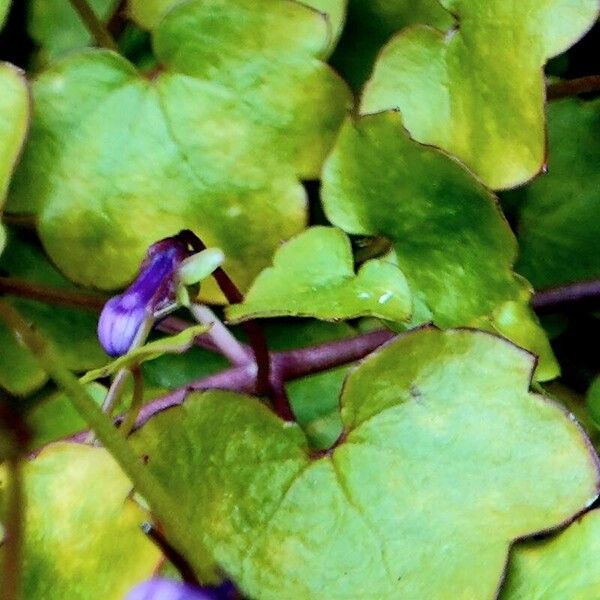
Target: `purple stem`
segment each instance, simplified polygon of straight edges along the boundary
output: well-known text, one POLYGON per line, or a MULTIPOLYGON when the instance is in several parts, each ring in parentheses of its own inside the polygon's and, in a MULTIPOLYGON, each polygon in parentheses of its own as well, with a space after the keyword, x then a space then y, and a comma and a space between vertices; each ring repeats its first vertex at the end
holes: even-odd
MULTIPOLYGON (((360 360, 394 337, 395 333, 385 330, 378 330, 355 337, 306 348, 286 352, 272 353, 271 358, 271 376, 274 386, 306 376, 360 360)), ((134 427, 139 428, 156 414, 171 407, 182 404, 189 392, 217 389, 257 395, 256 382, 256 364, 250 364, 246 366, 229 369, 191 383, 149 403, 141 410, 134 427)))
POLYGON ((532 301, 533 308, 540 313, 547 313, 567 309, 592 309, 600 307, 600 280, 590 280, 536 292, 532 301))

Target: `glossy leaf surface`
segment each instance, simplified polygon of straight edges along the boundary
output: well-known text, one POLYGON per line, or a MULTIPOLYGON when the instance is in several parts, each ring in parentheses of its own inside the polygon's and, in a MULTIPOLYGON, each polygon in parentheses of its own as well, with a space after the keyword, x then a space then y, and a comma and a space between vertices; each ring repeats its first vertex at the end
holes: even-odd
POLYGON ((348 319, 363 316, 371 316, 394 321, 406 321, 411 316, 412 300, 407 281, 401 271, 393 264, 380 260, 368 260, 355 272, 350 240, 340 229, 326 227, 312 227, 288 242, 276 252, 272 266, 259 275, 248 292, 242 304, 229 307, 227 313, 229 320, 234 322, 255 317, 295 316, 334 320, 348 319))
MULTIPOLYGON (((348 100, 346 86, 319 60, 327 41, 327 23, 321 15, 296 3, 283 2, 267 13, 261 10, 262 3, 238 0, 226 3, 191 1, 170 12, 154 33, 154 49, 163 67, 147 79, 125 60, 107 51, 89 51, 72 55, 40 76, 33 87, 36 105, 31 140, 11 193, 11 211, 40 211, 39 231, 50 256, 70 278, 85 284, 109 288, 121 286, 132 277, 148 244, 186 227, 196 231, 208 245, 222 248, 227 256, 226 268, 243 288, 269 260, 275 247, 305 226, 305 194, 296 177, 316 175, 342 118, 348 100), (241 40, 235 27, 238 17, 255 25, 266 38, 258 48, 256 31, 241 40), (210 44, 205 40, 206 30, 211 32, 210 44)), ((207 286, 202 290, 208 297, 217 295, 207 286)))
POLYGON ((415 324, 432 320, 441 326, 473 325, 499 331, 545 358, 543 376, 555 376, 557 368, 542 330, 532 314, 525 308, 529 294, 512 272, 516 251, 516 241, 493 196, 460 164, 440 151, 413 141, 403 128, 399 112, 388 112, 361 118, 357 122, 347 121, 325 168, 322 195, 326 214, 333 223, 351 234, 383 235, 392 241, 399 266, 409 282, 416 301, 420 306, 415 324), (524 304, 518 315, 521 326, 508 328, 495 321, 508 301, 524 304))
POLYGON ((216 561, 251 597, 300 599, 493 597, 500 581, 512 539, 556 526, 592 502, 597 495, 598 473, 594 456, 580 429, 556 405, 528 391, 533 364, 530 356, 506 341, 480 332, 425 329, 403 336, 372 355, 347 379, 340 405, 345 436, 330 452, 314 458, 298 425, 285 424, 256 399, 219 391, 192 395, 182 407, 159 414, 136 435, 135 443, 148 460, 149 469, 181 500, 183 516, 213 553, 216 561))
MULTIPOLYGON (((164 16, 179 3, 181 3, 181 0, 129 0, 129 5, 132 18, 142 26, 148 29, 152 29, 156 27, 164 16)), ((343 24, 345 11, 346 0, 309 0, 302 3, 326 14, 330 23, 330 37, 336 38, 343 24)), ((265 2, 258 2, 268 10, 277 3, 283 4, 282 0, 268 0, 265 2)), ((291 0, 284 0, 285 3, 291 0)))
POLYGON ((547 59, 564 51, 581 37, 597 20, 599 7, 596 0, 525 0, 516 3, 503 0, 442 0, 440 4, 456 17, 456 28, 448 35, 429 27, 413 27, 399 34, 388 44, 380 56, 362 99, 361 112, 372 113, 393 108, 401 110, 407 128, 417 141, 438 146, 460 158, 492 189, 510 188, 523 183, 541 171, 545 159, 544 82, 541 71, 547 59))
MULTIPOLYGON (((26 465, 24 476, 27 507, 24 576, 24 597, 48 600, 89 600, 94 597, 108 600, 121 600, 133 585, 150 577, 161 561, 161 555, 152 542, 146 538, 139 526, 149 516, 130 499, 131 484, 105 450, 81 445, 57 444, 48 448, 26 465)), ((3 473, 0 477, 0 499, 2 493, 3 473)))

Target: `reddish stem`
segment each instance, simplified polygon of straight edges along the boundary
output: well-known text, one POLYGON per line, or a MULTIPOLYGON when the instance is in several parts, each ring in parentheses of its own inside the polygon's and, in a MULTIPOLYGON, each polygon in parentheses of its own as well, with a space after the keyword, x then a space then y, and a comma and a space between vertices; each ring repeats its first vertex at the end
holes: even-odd
MULTIPOLYGON (((282 395, 273 386, 270 377, 271 361, 267 343, 263 332, 255 320, 251 320, 242 324, 248 338, 255 357, 257 367, 256 376, 256 394, 263 395, 270 391, 275 406, 279 404, 278 397, 282 395)), ((237 304, 242 302, 244 298, 242 294, 235 284, 223 269, 219 267, 214 271, 213 276, 226 299, 231 304, 237 304)), ((179 237, 196 252, 200 252, 206 249, 206 245, 190 230, 185 230, 179 233, 179 237)), ((289 403, 284 412, 291 414, 289 403)))

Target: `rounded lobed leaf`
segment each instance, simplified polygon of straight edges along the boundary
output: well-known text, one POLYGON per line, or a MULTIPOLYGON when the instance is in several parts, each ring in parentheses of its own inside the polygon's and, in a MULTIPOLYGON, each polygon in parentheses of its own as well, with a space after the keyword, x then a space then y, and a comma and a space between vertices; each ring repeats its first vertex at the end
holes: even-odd
MULTIPOLYGON (((10 209, 15 212, 39 212, 39 233, 52 259, 73 281, 105 288, 121 287, 132 277, 148 245, 185 227, 196 231, 209 246, 221 247, 227 257, 226 268, 243 289, 268 262, 277 245, 303 228, 306 217, 305 194, 297 176, 315 176, 344 115, 349 96, 344 83, 319 59, 327 42, 327 26, 321 14, 293 2, 269 3, 244 0, 224 3, 192 1, 173 9, 153 34, 156 53, 163 66, 148 79, 136 71, 131 64, 111 52, 96 50, 74 54, 44 72, 34 84, 35 110, 30 143, 12 188, 10 209), (239 37, 240 26, 247 34, 239 37)), ((214 299, 218 293, 206 285, 202 293, 214 299)))
POLYGON ((181 500, 182 515, 213 554, 216 561, 250 597, 298 599, 399 598, 491 598, 501 579, 512 540, 557 526, 596 499, 599 479, 596 457, 579 427, 557 405, 528 391, 534 361, 530 355, 502 339, 476 330, 441 331, 430 328, 403 335, 372 355, 349 376, 341 400, 344 435, 331 450, 314 457, 299 426, 283 422, 257 400, 220 390, 191 396, 183 406, 160 414, 137 433, 134 441, 156 477, 181 500))
MULTIPOLYGON (((182 3, 182 0, 129 0, 130 16, 141 26, 147 29, 153 29, 157 27, 164 16, 177 5, 182 3)), ((313 8, 326 15, 329 22, 331 42, 335 40, 339 34, 343 25, 345 14, 346 0, 308 0, 302 4, 313 8)), ((259 2, 269 10, 277 4, 281 5, 297 3, 293 0, 268 0, 259 2)), ((218 6, 215 2, 211 0, 213 5, 218 6)))
POLYGON ((252 285, 241 304, 228 307, 227 314, 229 320, 235 322, 251 318, 285 316, 313 317, 325 320, 340 320, 366 316, 372 316, 399 322, 409 320, 412 308, 412 300, 408 284, 402 272, 393 264, 380 260, 368 260, 355 273, 350 241, 340 229, 316 226, 303 232, 288 242, 277 251, 274 257, 273 266, 262 272, 252 285))
MULTIPOLYGON (((23 581, 25 598, 43 598, 47 600, 88 600, 93 597, 108 600, 121 600, 134 585, 150 577, 160 564, 162 557, 155 545, 142 533, 140 525, 149 515, 130 499, 131 485, 106 450, 87 446, 61 443, 48 447, 24 467, 24 484, 27 509, 26 513, 23 581)), ((3 478, 0 474, 0 499, 2 494, 3 478)))
POLYGON ((526 0, 516 3, 499 0, 441 0, 441 4, 456 17, 456 28, 448 34, 423 26, 406 29, 394 38, 384 49, 378 59, 372 76, 365 89, 360 109, 363 114, 394 108, 401 110, 407 128, 416 140, 438 146, 461 159, 492 189, 510 188, 527 181, 541 170, 545 160, 544 106, 545 88, 541 70, 547 60, 565 50, 585 33, 598 18, 599 8, 597 0, 526 0))
POLYGON ((347 121, 325 166, 322 195, 325 212, 332 223, 353 234, 382 235, 392 240, 398 265, 407 279, 415 300, 415 324, 432 320, 441 327, 471 325, 499 332, 529 349, 542 358, 535 378, 550 379, 557 375, 558 369, 548 342, 535 316, 527 306, 531 293, 530 287, 511 272, 516 253, 516 241, 493 196, 458 162, 439 150, 420 144, 409 138, 398 112, 387 112, 347 121))

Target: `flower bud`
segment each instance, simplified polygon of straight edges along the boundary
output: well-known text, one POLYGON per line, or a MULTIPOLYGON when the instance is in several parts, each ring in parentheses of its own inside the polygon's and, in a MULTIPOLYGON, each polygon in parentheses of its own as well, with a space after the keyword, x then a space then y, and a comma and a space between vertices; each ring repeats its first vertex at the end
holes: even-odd
POLYGON ((146 323, 158 311, 174 301, 178 284, 176 275, 178 267, 190 254, 186 244, 176 236, 159 241, 150 247, 140 269, 138 276, 125 292, 110 299, 105 305, 100 316, 97 332, 101 345, 110 356, 116 357, 127 353, 146 323))

